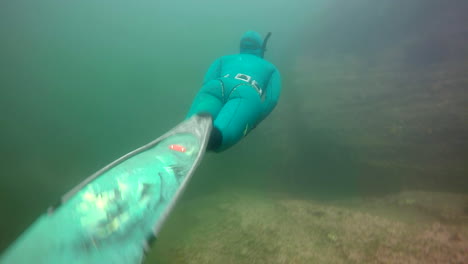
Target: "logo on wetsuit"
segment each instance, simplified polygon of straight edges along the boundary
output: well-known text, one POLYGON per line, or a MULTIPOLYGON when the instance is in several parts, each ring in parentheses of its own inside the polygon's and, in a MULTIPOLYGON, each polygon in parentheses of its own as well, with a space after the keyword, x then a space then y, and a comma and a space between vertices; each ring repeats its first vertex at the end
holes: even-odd
MULTIPOLYGON (((248 75, 239 73, 233 78, 239 80, 246 82, 256 89, 256 90, 261 97, 263 95, 263 91, 260 87, 259 83, 255 80, 252 80, 252 77, 248 75)), ((228 74, 223 77, 230 77, 230 75, 228 74)))

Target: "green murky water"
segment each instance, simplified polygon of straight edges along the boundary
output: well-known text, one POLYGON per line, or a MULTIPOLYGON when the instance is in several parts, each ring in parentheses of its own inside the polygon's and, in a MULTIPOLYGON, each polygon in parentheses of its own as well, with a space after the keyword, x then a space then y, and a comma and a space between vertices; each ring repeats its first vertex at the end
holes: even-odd
MULTIPOLYGON (((468 57, 467 4, 463 1, 352 1, 242 1, 230 4, 212 0, 178 2, 160 1, 34 1, 20 0, 0 2, 0 156, 0 212, 0 249, 4 248, 50 204, 81 180, 113 160, 161 135, 183 118, 209 64, 219 56, 237 52, 239 38, 244 31, 253 29, 262 33, 273 32, 266 58, 278 66, 283 76, 283 92, 278 106, 270 117, 238 145, 223 154, 208 154, 181 201, 180 208, 186 208, 193 203, 196 209, 182 214, 178 207, 162 238, 155 245, 155 252, 171 263, 179 256, 189 257, 191 246, 175 250, 186 235, 189 242, 209 227, 182 220, 194 218, 197 211, 216 207, 211 195, 222 195, 228 188, 261 193, 279 193, 292 200, 323 201, 392 195, 404 190, 419 190, 452 193, 468 193, 468 155, 468 57)), ((247 244, 238 249, 240 255, 228 255, 233 263, 301 263, 308 259, 321 260, 310 255, 294 260, 289 250, 273 259, 261 258, 286 242, 271 246, 264 238, 257 255, 252 255, 247 244)), ((280 224, 284 228, 274 234, 285 233, 294 216, 285 213, 281 221, 270 221, 272 228, 280 224)), ((232 240, 227 239, 223 247, 234 246, 242 236, 231 230, 232 240)), ((223 210, 200 214, 223 220, 223 210)), ((417 214, 413 219, 434 219, 434 214, 417 214)), ((290 237, 292 244, 307 240, 307 236, 290 237)), ((339 240, 340 236, 328 230, 325 237, 339 240)), ((309 247, 324 248, 319 240, 309 247)), ((228 260, 214 255, 212 262, 228 260)), ((208 254, 197 259, 205 264, 208 254)), ((270 218, 274 209, 263 214, 270 218)), ((248 196, 251 201, 256 201, 256 195, 248 196)), ((370 259, 355 257, 356 262, 370 259)), ((389 207, 388 215, 396 215, 389 207)), ((459 239, 466 243, 466 234, 459 239)))

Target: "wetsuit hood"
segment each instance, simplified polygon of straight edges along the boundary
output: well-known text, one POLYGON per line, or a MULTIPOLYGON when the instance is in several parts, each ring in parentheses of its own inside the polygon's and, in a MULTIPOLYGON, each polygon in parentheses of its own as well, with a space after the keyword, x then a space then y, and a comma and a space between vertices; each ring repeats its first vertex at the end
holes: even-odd
POLYGON ((251 54, 263 58, 264 49, 263 45, 263 41, 261 35, 258 33, 254 31, 247 31, 242 37, 240 43, 240 53, 243 54, 251 54))

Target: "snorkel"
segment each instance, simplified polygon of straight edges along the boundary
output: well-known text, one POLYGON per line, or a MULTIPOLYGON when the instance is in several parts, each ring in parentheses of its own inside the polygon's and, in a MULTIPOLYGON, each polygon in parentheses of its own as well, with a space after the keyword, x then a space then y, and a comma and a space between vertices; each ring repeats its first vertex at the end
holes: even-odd
POLYGON ((266 46, 267 48, 267 43, 272 33, 270 32, 268 32, 263 41, 262 50, 262 58, 264 58, 264 53, 267 51, 266 46))

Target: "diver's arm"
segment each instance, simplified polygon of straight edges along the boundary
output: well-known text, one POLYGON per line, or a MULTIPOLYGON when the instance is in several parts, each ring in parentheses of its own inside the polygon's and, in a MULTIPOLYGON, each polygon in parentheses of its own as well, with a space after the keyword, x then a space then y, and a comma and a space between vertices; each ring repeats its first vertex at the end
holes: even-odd
POLYGON ((270 114, 277 104, 281 91, 281 77, 278 70, 276 68, 275 70, 270 78, 266 91, 264 104, 263 115, 261 119, 262 120, 268 116, 270 114))
POLYGON ((212 63, 207 72, 205 75, 203 83, 204 84, 211 80, 217 79, 217 78, 221 77, 221 72, 222 58, 220 58, 216 60, 216 61, 212 63))

